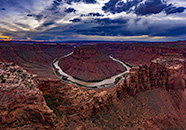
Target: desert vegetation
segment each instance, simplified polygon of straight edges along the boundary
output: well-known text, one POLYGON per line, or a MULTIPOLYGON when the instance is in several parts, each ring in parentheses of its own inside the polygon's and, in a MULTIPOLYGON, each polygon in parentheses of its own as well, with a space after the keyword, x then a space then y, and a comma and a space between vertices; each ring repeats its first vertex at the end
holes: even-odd
POLYGON ((27 71, 22 69, 22 68, 17 65, 14 64, 16 63, 12 63, 0 62, 0 84, 1 84, 0 86, 3 87, 15 86, 30 87, 28 88, 32 89, 34 85, 34 80, 33 82, 34 76, 31 74, 27 73, 27 71))

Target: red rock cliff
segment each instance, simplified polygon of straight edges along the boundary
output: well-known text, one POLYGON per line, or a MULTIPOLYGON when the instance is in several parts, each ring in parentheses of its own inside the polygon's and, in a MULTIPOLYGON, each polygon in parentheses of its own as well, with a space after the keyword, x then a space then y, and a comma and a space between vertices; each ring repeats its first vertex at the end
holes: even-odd
POLYGON ((177 54, 166 54, 152 61, 149 67, 146 65, 137 67, 133 67, 130 71, 130 75, 129 84, 125 84, 123 87, 124 90, 130 95, 135 95, 140 92, 148 90, 151 90, 155 88, 162 88, 167 90, 174 89, 184 89, 186 84, 185 83, 185 61, 181 55, 177 54))

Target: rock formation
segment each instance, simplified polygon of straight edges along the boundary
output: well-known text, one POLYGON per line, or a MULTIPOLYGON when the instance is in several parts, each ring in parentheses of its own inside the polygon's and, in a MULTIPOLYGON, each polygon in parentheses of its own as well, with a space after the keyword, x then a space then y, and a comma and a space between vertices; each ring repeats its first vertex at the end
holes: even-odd
POLYGON ((111 88, 87 90, 86 88, 81 87, 75 87, 74 85, 61 83, 60 80, 42 80, 38 81, 38 86, 43 92, 46 100, 50 107, 54 110, 55 114, 62 117, 62 119, 58 121, 56 129, 159 129, 157 130, 166 129, 177 129, 186 128, 185 111, 186 113, 186 102, 184 78, 185 62, 181 55, 176 55, 168 54, 153 60, 149 67, 147 65, 138 67, 134 67, 130 72, 130 78, 128 79, 125 78, 123 81, 111 88))
POLYGON ((111 59, 106 55, 102 53, 94 46, 84 46, 75 48, 73 54, 67 57, 62 57, 59 64, 63 71, 69 74, 75 78, 80 79, 86 81, 100 81, 107 78, 125 71, 126 69, 119 63, 111 59))
POLYGON ((29 128, 36 128, 36 126, 40 128, 51 129, 55 128, 54 127, 55 114, 53 114, 53 110, 50 109, 47 105, 43 97, 43 93, 37 88, 36 89, 36 85, 33 80, 34 77, 30 74, 17 65, 13 64, 15 63, 10 63, 0 62, 0 78, 1 76, 0 83, 0 129, 10 128, 15 127, 25 126, 29 125, 29 128))
POLYGON ((177 54, 166 54, 152 61, 149 67, 146 65, 137 67, 133 67, 130 71, 130 77, 129 84, 124 84, 124 86, 122 86, 122 89, 128 93, 130 95, 135 95, 143 91, 151 90, 155 88, 160 88, 168 90, 173 89, 182 89, 182 91, 185 87, 185 82, 186 78, 185 71, 185 61, 181 55, 177 54))

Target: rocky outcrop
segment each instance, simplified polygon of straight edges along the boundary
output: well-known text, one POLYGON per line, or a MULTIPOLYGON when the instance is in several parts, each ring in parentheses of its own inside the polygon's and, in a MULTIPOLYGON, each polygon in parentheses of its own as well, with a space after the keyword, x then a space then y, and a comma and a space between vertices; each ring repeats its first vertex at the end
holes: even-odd
POLYGON ((62 57, 59 63, 59 65, 62 69, 62 70, 68 74, 69 74, 75 78, 86 81, 99 81, 112 77, 112 76, 120 73, 125 71, 126 69, 119 63, 115 61, 114 61, 106 55, 101 52, 96 46, 84 46, 80 47, 74 48, 74 53, 71 55, 67 57, 62 57))
MULTIPOLYGON (((85 88, 75 87, 74 85, 61 83, 61 81, 59 80, 38 80, 38 88, 43 91, 44 96, 47 103, 50 108, 53 109, 56 115, 62 118, 60 121, 59 119, 57 125, 56 123, 57 128, 55 129, 76 129, 81 126, 82 127, 87 128, 85 124, 84 125, 85 120, 91 120, 96 115, 103 111, 107 111, 112 104, 113 106, 112 95, 106 91, 102 90, 99 93, 95 90, 88 90, 85 88)), ((92 123, 91 122, 87 123, 93 127, 94 127, 92 123)))
MULTIPOLYGON (((178 54, 166 54, 152 61, 149 67, 146 65, 137 67, 133 67, 130 71, 130 75, 129 84, 125 84, 122 86, 124 90, 125 91, 130 95, 135 95, 143 91, 151 90, 155 88, 160 88, 168 90, 173 89, 184 89, 186 84, 185 83, 185 60, 178 54)), ((118 95, 121 95, 119 92, 118 95)))
POLYGON ((43 93, 46 100, 50 98, 54 101, 55 107, 56 109, 60 110, 60 114, 65 113, 69 113, 80 114, 84 113, 83 117, 84 116, 89 116, 92 114, 94 114, 100 112, 100 111, 108 108, 112 103, 112 95, 110 94, 106 91, 97 92, 94 90, 87 90, 85 87, 84 90, 81 88, 73 86, 75 85, 61 83, 61 81, 59 80, 39 80, 38 83, 38 87, 43 93), (59 99, 57 100, 53 100, 54 99, 59 99))
POLYGON ((116 96, 118 100, 119 105, 117 106, 123 107, 125 114, 119 111, 118 114, 123 118, 126 113, 129 121, 125 126, 129 129, 138 129, 141 123, 141 127, 145 129, 158 129, 156 130, 165 129, 186 129, 186 124, 185 116, 186 108, 185 110, 186 102, 185 94, 186 88, 185 80, 186 82, 185 75, 185 61, 182 56, 183 55, 177 54, 166 54, 152 61, 149 67, 146 65, 142 65, 138 67, 133 67, 130 71, 130 78, 123 80, 124 81, 116 86, 116 96))
POLYGON ((1 75, 0 84, 0 129, 6 129, 14 127, 18 127, 28 125, 32 126, 33 124, 34 126, 29 128, 32 129, 36 128, 35 125, 39 128, 49 129, 53 129, 54 127, 55 114, 53 114, 53 110, 50 109, 47 105, 43 97, 43 93, 37 88, 36 89, 36 85, 33 80, 34 77, 30 74, 17 65, 13 63, 8 63, 0 62, 0 77, 1 75))

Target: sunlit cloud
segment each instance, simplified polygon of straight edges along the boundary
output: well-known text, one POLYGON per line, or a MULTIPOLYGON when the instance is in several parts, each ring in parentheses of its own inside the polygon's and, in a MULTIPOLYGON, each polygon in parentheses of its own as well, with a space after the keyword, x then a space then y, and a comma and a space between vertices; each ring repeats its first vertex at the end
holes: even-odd
POLYGON ((0 40, 8 41, 12 40, 12 37, 6 36, 2 36, 4 35, 0 34, 0 40))

